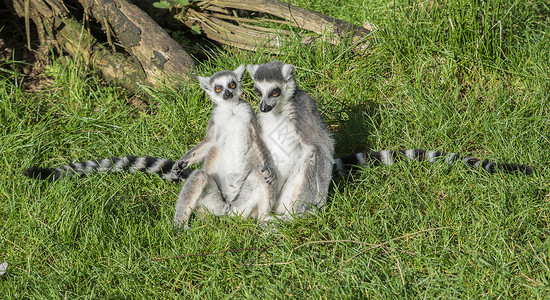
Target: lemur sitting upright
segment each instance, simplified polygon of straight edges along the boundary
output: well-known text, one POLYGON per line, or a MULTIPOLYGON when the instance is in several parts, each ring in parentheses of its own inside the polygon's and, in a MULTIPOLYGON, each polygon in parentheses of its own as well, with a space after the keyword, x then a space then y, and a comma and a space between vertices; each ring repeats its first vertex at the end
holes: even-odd
POLYGON ((274 61, 269 63, 260 65, 249 65, 247 69, 254 81, 254 89, 256 94, 260 99, 258 119, 261 130, 262 138, 272 156, 278 179, 277 191, 278 195, 274 212, 281 215, 283 219, 290 219, 312 209, 322 208, 325 204, 332 175, 333 163, 334 142, 321 116, 313 99, 304 91, 298 87, 294 75, 295 66, 274 61))
POLYGON ((198 77, 201 87, 215 104, 208 125, 205 139, 188 152, 174 164, 173 173, 178 173, 184 171, 186 167, 204 161, 203 169, 193 171, 185 183, 178 197, 174 219, 176 227, 186 226, 193 209, 203 214, 205 210, 214 215, 226 215, 232 213, 246 217, 250 215, 257 218, 261 221, 265 219, 271 211, 275 198, 276 175, 272 168, 272 161, 270 155, 262 141, 258 132, 256 116, 250 105, 240 99, 242 92, 242 86, 241 81, 244 74, 244 66, 240 65, 235 71, 220 71, 209 77, 198 77))
POLYGON ((254 91, 260 99, 258 116, 262 137, 272 155, 278 178, 278 198, 274 209, 275 213, 282 214, 284 218, 291 218, 313 208, 322 208, 325 203, 332 175, 341 175, 355 166, 365 167, 371 165, 391 165, 403 157, 414 160, 434 162, 443 160, 450 165, 460 160, 464 165, 482 169, 490 173, 501 171, 531 174, 532 168, 524 165, 505 163, 496 163, 466 156, 462 157, 455 153, 448 153, 418 149, 373 151, 364 153, 358 153, 339 158, 333 159, 334 142, 323 121, 313 99, 304 91, 297 87, 294 72, 294 66, 273 61, 265 64, 246 67, 254 81, 254 91))

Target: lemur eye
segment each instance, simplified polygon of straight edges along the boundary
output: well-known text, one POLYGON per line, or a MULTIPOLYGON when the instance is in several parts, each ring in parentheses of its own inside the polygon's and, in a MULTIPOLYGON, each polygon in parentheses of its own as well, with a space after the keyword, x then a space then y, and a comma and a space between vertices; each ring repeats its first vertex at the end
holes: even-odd
POLYGON ((260 90, 256 88, 255 87, 255 92, 257 96, 261 97, 262 94, 260 90))
POLYGON ((281 91, 279 90, 281 89, 277 88, 273 90, 272 90, 270 94, 271 97, 277 97, 279 96, 281 91))
POLYGON ((218 93, 222 91, 222 87, 223 86, 217 85, 215 87, 215 92, 218 93))
POLYGON ((229 88, 234 89, 236 86, 236 84, 233 80, 230 84, 229 82, 229 88))

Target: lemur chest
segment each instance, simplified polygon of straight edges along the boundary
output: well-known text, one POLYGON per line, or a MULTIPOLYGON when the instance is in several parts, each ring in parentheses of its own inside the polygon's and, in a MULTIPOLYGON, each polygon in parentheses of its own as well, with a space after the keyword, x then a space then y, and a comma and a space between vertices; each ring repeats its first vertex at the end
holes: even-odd
POLYGON ((250 152, 252 139, 249 127, 251 120, 244 115, 240 114, 227 113, 216 115, 214 133, 216 142, 213 148, 213 155, 217 162, 214 172, 227 174, 243 172, 246 164, 250 164, 248 157, 250 152))
POLYGON ((262 129, 262 136, 263 140, 271 154, 276 168, 280 175, 286 178, 295 166, 297 161, 302 157, 303 148, 296 128, 294 124, 290 122, 288 117, 280 116, 276 116, 272 114, 261 115, 261 118, 258 119, 262 129))

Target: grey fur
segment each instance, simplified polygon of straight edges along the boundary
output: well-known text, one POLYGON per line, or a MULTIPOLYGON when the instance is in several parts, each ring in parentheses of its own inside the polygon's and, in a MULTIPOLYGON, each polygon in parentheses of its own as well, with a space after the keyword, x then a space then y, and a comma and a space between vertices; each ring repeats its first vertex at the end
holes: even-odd
POLYGON ((290 219, 312 209, 321 209, 326 202, 333 166, 334 142, 319 112, 314 100, 304 91, 297 87, 294 75, 294 66, 275 61, 266 64, 249 66, 246 68, 255 82, 255 90, 260 99, 260 109, 258 113, 258 119, 263 140, 266 144, 274 160, 274 164, 278 179, 278 194, 274 212, 281 215, 285 219, 290 219))
POLYGON ((262 221, 269 215, 275 200, 275 191, 276 175, 272 168, 272 160, 258 133, 256 116, 249 104, 241 100, 242 88, 241 82, 244 71, 244 66, 240 66, 234 71, 221 71, 209 77, 198 77, 200 84, 215 105, 208 125, 205 139, 188 152, 175 164, 173 169, 176 173, 193 164, 204 161, 203 169, 194 171, 184 185, 179 195, 174 218, 175 226, 187 228, 189 219, 193 211, 203 214, 207 212, 214 215, 238 214, 243 217, 252 216, 262 221), (236 86, 232 87, 235 82, 236 86))

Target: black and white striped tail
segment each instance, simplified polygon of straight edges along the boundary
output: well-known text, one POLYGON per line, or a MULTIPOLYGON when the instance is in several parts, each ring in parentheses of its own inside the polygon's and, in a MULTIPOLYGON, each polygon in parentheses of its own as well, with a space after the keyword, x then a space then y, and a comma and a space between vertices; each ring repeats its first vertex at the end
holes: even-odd
POLYGON ((188 168, 179 174, 174 173, 172 170, 175 161, 168 159, 157 158, 149 156, 142 157, 132 156, 126 156, 124 157, 115 157, 98 160, 92 160, 67 164, 62 166, 52 168, 30 167, 23 172, 24 175, 32 178, 53 181, 61 178, 73 176, 79 176, 83 177, 93 173, 120 172, 138 172, 155 173, 167 180, 174 181, 180 181, 188 177, 191 172, 188 168))
POLYGON ((334 174, 342 176, 346 174, 351 169, 358 166, 365 167, 369 165, 391 165, 405 158, 421 162, 426 161, 433 163, 440 161, 444 162, 451 166, 455 161, 460 161, 466 166, 482 169, 490 173, 503 172, 512 173, 516 172, 531 175, 533 171, 532 167, 518 164, 502 163, 498 163, 460 155, 456 153, 446 153, 438 151, 432 151, 420 149, 409 149, 405 150, 391 150, 373 151, 365 153, 358 153, 335 159, 334 166, 334 174))

